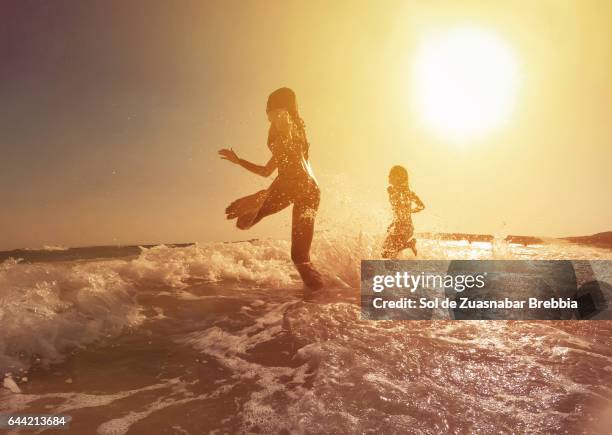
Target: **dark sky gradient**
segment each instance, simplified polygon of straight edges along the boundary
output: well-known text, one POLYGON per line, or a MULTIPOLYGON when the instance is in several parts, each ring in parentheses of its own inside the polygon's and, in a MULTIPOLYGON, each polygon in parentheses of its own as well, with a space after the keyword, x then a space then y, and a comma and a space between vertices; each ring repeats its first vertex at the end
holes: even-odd
MULTIPOLYGON (((139 242, 140 236, 158 242, 156 225, 166 228, 172 219, 164 209, 175 196, 174 192, 189 189, 194 180, 181 179, 181 166, 197 155, 199 143, 186 143, 182 135, 193 137, 216 128, 230 101, 240 99, 240 84, 247 86, 252 75, 247 71, 228 70, 227 55, 238 42, 236 33, 223 31, 241 25, 240 18, 219 7, 222 3, 180 2, 182 7, 171 7, 169 2, 139 1, 18 1, 1 3, 0 16, 2 65, 0 71, 0 129, 2 133, 2 170, 0 174, 0 193, 9 209, 3 212, 4 228, 22 226, 20 237, 8 232, 8 241, 0 241, 2 247, 44 243, 62 239, 69 243, 110 243, 116 241, 114 234, 119 225, 134 226, 134 219, 143 219, 140 225, 149 226, 148 234, 135 233, 129 242, 139 242), (193 36, 203 28, 220 38, 193 36), (156 209, 165 216, 164 223, 153 217, 156 209)), ((166 237, 194 239, 179 232, 166 237)), ((158 232, 164 236, 169 231, 162 229, 158 232)))

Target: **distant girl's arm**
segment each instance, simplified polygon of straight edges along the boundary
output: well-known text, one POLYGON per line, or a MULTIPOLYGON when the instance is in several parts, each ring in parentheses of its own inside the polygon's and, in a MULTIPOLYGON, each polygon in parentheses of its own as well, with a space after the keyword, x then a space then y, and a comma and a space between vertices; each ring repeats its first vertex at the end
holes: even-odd
POLYGON ((227 160, 233 163, 237 164, 251 172, 261 176, 266 177, 270 176, 276 168, 276 162, 273 156, 265 165, 258 165, 243 159, 239 158, 234 151, 230 148, 231 149, 222 149, 218 152, 221 158, 222 159, 227 160))
POLYGON ((414 213, 422 211, 425 207, 425 206, 419 197, 413 192, 413 196, 412 199, 416 206, 411 209, 411 213, 414 213))

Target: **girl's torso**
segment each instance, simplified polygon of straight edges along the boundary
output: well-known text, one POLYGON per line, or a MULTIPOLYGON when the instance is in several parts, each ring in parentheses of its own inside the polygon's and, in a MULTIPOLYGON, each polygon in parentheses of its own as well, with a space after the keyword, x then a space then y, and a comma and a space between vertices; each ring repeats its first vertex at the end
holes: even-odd
POLYGON ((411 224, 411 217, 412 203, 414 199, 414 193, 407 188, 409 187, 403 187, 389 186, 388 189, 389 196, 393 211, 394 219, 395 222, 400 223, 411 224))
POLYGON ((291 184, 298 184, 317 185, 316 179, 308 160, 308 155, 309 145, 306 139, 304 127, 293 121, 288 119, 286 124, 271 129, 268 145, 276 161, 279 181, 285 181, 291 184))

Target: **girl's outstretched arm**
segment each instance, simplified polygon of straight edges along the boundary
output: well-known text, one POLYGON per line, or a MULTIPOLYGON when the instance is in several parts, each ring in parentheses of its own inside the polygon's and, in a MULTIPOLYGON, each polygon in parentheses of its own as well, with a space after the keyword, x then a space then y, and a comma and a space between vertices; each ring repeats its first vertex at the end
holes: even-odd
POLYGON ((414 213, 422 211, 425 207, 425 206, 419 197, 413 192, 412 195, 412 199, 415 203, 415 207, 412 208, 411 213, 414 213))
POLYGON ((276 168, 276 162, 273 156, 264 166, 255 164, 246 160, 239 158, 234 151, 230 148, 231 149, 222 149, 218 151, 221 158, 241 166, 249 171, 261 176, 266 177, 270 176, 276 168))

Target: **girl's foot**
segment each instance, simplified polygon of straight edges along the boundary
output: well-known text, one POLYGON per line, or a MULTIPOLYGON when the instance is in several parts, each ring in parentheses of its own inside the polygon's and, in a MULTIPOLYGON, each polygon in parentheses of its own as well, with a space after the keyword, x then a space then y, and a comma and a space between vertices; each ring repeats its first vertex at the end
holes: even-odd
POLYGON ((323 280, 321 275, 312 265, 309 261, 308 263, 303 263, 295 264, 296 267, 306 287, 312 290, 321 290, 324 286, 323 280))
POLYGON ((409 246, 412 251, 413 252, 415 257, 417 256, 416 241, 417 240, 413 239, 409 242, 409 246))

